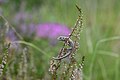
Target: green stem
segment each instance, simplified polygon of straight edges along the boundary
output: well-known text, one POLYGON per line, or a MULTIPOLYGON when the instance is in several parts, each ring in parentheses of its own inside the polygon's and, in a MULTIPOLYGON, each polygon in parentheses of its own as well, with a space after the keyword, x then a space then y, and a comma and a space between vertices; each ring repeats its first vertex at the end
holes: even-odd
POLYGON ((89 80, 92 80, 92 76, 94 64, 96 56, 96 52, 98 47, 100 44, 108 41, 119 40, 120 38, 120 36, 115 36, 117 37, 112 37, 99 40, 96 44, 93 54, 90 66, 89 73, 90 77, 89 75, 89 80))
POLYGON ((116 60, 115 71, 117 72, 115 73, 116 77, 115 75, 115 80, 119 80, 119 73, 120 69, 119 71, 120 59, 118 57, 116 60))
POLYGON ((13 43, 12 41, 12 45, 14 43, 18 43, 27 45, 31 47, 32 47, 40 52, 45 55, 49 57, 49 55, 44 52, 44 51, 33 44, 28 42, 22 41, 14 41, 13 43))
POLYGON ((3 15, 0 15, 4 20, 7 24, 6 25, 11 27, 11 28, 22 41, 23 39, 23 38, 16 30, 8 21, 3 15))

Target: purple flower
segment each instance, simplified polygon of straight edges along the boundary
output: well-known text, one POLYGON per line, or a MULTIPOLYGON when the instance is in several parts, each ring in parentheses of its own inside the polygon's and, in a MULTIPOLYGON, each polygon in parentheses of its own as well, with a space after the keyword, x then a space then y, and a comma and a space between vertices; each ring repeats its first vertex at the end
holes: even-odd
POLYGON ((21 23, 20 28, 19 30, 23 33, 21 34, 26 34, 27 30, 27 25, 26 24, 22 24, 21 23))
POLYGON ((8 2, 8 0, 0 0, 0 4, 8 2))
POLYGON ((30 24, 21 24, 20 27, 20 32, 22 32, 22 35, 28 37, 30 37, 34 34, 36 29, 36 25, 32 23, 30 24))
POLYGON ((28 15, 27 14, 23 12, 18 12, 20 13, 17 13, 14 19, 15 21, 15 23, 19 23, 24 22, 24 21, 27 17, 28 15))
POLYGON ((54 39, 61 35, 69 36, 67 35, 70 33, 70 29, 66 26, 61 24, 55 23, 43 23, 45 24, 40 24, 36 26, 36 36, 39 37, 45 38, 54 39))
POLYGON ((5 41, 7 44, 11 43, 9 50, 10 50, 10 53, 14 53, 12 52, 17 51, 18 53, 18 50, 21 50, 20 44, 19 43, 15 43, 13 42, 18 40, 18 38, 15 33, 12 29, 8 29, 10 30, 6 33, 5 40, 5 41))
POLYGON ((31 34, 35 33, 36 27, 36 25, 31 23, 31 24, 28 25, 29 29, 29 34, 31 34))
POLYGON ((17 40, 17 38, 14 32, 12 31, 14 30, 9 30, 6 34, 6 40, 10 42, 17 40))

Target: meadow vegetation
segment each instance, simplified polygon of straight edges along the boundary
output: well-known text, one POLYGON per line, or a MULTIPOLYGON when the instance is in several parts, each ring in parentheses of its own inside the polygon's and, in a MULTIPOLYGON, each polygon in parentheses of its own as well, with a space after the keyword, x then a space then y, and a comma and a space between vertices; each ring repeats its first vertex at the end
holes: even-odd
MULTIPOLYGON (((68 35, 73 29, 79 14, 79 11, 75 8, 76 3, 82 10, 83 14, 82 20, 83 26, 82 31, 78 37, 81 37, 78 41, 80 45, 79 48, 75 54, 74 58, 76 63, 73 63, 69 65, 75 65, 75 68, 82 67, 78 65, 81 64, 83 56, 85 56, 84 63, 82 70, 82 74, 83 80, 120 80, 120 30, 119 32, 120 26, 120 0, 57 0, 59 1, 53 0, 10 0, 0 0, 0 80, 55 80, 59 80, 62 75, 63 80, 68 80, 68 76, 64 76, 69 72, 66 72, 63 76, 62 71, 68 64, 62 64, 57 74, 58 78, 53 78, 57 75, 51 75, 51 72, 49 71, 53 57, 57 56, 59 52, 63 45, 63 42, 60 42, 56 39, 61 35, 68 35)), ((71 73, 75 73, 74 69, 71 73)), ((70 80, 78 80, 72 78, 70 80)))

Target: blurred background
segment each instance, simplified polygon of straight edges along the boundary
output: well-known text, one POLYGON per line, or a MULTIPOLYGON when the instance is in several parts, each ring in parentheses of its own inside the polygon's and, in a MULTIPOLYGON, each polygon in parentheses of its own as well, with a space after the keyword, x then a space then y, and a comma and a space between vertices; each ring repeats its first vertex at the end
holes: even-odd
MULTIPOLYGON (((26 74, 32 78, 28 80, 42 80, 40 79, 49 80, 50 76, 48 70, 49 66, 49 62, 52 57, 57 55, 57 53, 62 45, 60 44, 62 43, 57 42, 56 38, 60 35, 67 35, 70 33, 71 29, 74 25, 78 16, 78 11, 75 6, 76 4, 80 7, 82 8, 83 14, 83 30, 80 36, 80 46, 79 51, 77 54, 76 58, 80 63, 82 55, 85 55, 85 63, 83 71, 83 74, 84 80, 119 80, 120 78, 120 33, 119 28, 120 30, 120 0, 0 0, 0 15, 4 16, 11 25, 16 29, 17 33, 19 33, 22 38, 18 37, 15 33, 13 29, 10 28, 5 39, 5 40, 9 42, 14 41, 19 41, 23 40, 30 43, 35 45, 36 46, 45 53, 45 55, 41 52, 30 47, 29 48, 27 56, 28 56, 28 62, 30 67, 28 70, 28 74, 26 74)), ((12 68, 9 69, 11 74, 9 74, 9 78, 11 76, 12 80, 16 80, 17 69, 19 63, 16 62, 20 60, 16 60, 20 56, 15 56, 12 54, 18 54, 18 50, 21 54, 21 46, 12 45, 13 48, 9 63, 8 67, 13 66, 13 64, 16 69, 16 70, 12 71, 12 68)), ((5 24, 5 20, 1 19, 0 18, 1 23, 5 24)))

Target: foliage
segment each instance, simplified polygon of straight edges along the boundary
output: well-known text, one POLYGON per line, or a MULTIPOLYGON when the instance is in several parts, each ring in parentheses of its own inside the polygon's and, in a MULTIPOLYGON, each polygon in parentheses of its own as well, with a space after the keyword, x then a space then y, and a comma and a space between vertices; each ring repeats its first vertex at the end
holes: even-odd
MULTIPOLYGON (((84 18, 83 19, 84 26, 83 31, 79 37, 82 38, 78 41, 80 42, 80 47, 75 57, 77 64, 80 64, 82 56, 85 55, 85 59, 83 73, 83 79, 86 80, 119 80, 120 78, 120 53, 119 55, 120 49, 120 41, 119 43, 120 37, 120 30, 119 32, 120 26, 119 22, 120 18, 120 0, 99 0, 101 1, 95 0, 57 0, 59 1, 53 0, 25 0, 27 1, 21 0, 1 0, 0 3, 0 55, 1 53, 0 58, 1 64, 4 54, 8 52, 5 50, 7 44, 11 43, 9 42, 13 42, 9 47, 7 63, 4 68, 3 71, 4 69, 2 76, 1 75, 1 80, 7 79, 8 80, 14 80, 18 79, 25 80, 38 80, 36 79, 42 80, 40 79, 50 80, 50 75, 48 70, 50 65, 49 64, 50 61, 53 56, 58 55, 58 52, 61 47, 61 42, 57 43, 55 37, 54 39, 50 39, 47 37, 43 38, 36 36, 36 34, 34 30, 31 34, 30 28, 31 24, 35 26, 35 27, 39 27, 37 25, 41 24, 42 23, 58 23, 64 25, 66 25, 66 27, 73 28, 73 24, 74 24, 77 17, 77 11, 74 7, 76 3, 80 6, 83 11, 84 18), (18 13, 23 13, 23 17, 18 20, 17 21, 16 17, 18 13), (25 33, 21 28, 22 26, 26 27, 25 33), (56 42, 54 44, 54 46, 52 42, 56 42)), ((65 69, 63 68, 65 67, 61 68, 59 69, 65 69)), ((60 64, 63 65, 64 67, 64 64, 60 64)), ((73 37, 72 40, 74 39, 73 37)))

